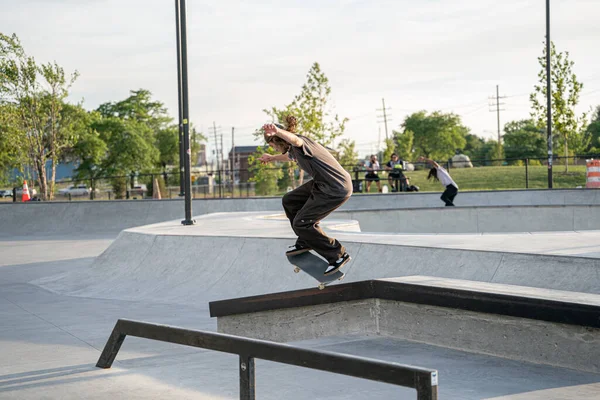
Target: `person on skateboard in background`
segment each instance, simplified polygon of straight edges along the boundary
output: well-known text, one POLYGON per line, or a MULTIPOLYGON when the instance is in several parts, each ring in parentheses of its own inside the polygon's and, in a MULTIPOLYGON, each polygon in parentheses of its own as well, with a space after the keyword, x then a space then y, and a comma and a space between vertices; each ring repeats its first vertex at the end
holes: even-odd
POLYGON ((445 206, 454 206, 453 200, 458 193, 458 186, 451 177, 447 171, 436 162, 422 156, 417 161, 424 161, 432 166, 427 177, 428 181, 432 179, 439 181, 445 187, 445 191, 441 194, 441 200, 445 202, 445 206))
POLYGON ((295 117, 289 115, 286 119, 286 127, 279 124, 267 124, 262 127, 266 143, 281 155, 264 154, 258 159, 264 164, 278 161, 283 162, 294 161, 313 178, 297 188, 285 194, 282 201, 283 207, 294 231, 298 238, 295 244, 286 252, 287 257, 296 255, 312 250, 327 260, 329 264, 324 274, 327 275, 335 273, 351 259, 344 246, 339 243, 336 239, 328 237, 319 226, 320 221, 347 201, 352 194, 353 187, 350 174, 345 170, 326 148, 307 137, 297 134, 297 121, 295 117))

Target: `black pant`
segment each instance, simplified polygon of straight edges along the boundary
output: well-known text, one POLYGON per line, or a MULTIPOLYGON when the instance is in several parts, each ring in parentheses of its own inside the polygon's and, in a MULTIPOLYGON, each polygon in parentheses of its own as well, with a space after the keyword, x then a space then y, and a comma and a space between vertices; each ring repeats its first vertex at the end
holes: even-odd
POLYGON ((458 189, 453 185, 451 184, 446 186, 446 190, 442 193, 441 198, 442 201, 444 201, 446 206, 454 206, 453 201, 453 200, 456 196, 458 192, 458 189))
POLYGON ((319 222, 347 201, 349 197, 332 197, 322 192, 314 185, 312 179, 292 191, 285 194, 282 199, 283 207, 295 233, 298 237, 297 244, 310 247, 317 253, 329 261, 334 261, 341 257, 345 252, 345 248, 336 239, 328 237, 319 226, 319 222))

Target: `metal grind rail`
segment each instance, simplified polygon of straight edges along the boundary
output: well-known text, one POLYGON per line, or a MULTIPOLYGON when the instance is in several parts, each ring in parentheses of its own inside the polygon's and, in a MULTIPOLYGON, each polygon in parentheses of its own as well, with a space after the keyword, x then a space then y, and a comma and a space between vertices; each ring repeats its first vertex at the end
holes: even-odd
POLYGON ((239 355, 240 400, 255 400, 255 359, 260 359, 356 377, 416 389, 417 393, 417 400, 438 400, 438 376, 436 370, 337 353, 301 348, 285 344, 218 333, 186 329, 177 327, 124 319, 119 319, 112 332, 96 365, 100 368, 110 368, 127 335, 132 336, 201 348, 239 355))

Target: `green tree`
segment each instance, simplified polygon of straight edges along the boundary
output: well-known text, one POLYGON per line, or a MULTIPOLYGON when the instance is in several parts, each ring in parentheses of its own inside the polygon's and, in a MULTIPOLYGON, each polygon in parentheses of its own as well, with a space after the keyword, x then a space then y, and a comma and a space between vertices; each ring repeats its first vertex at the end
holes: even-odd
POLYGON ((406 117, 402 125, 404 132, 409 131, 413 132, 414 137, 412 151, 431 159, 447 159, 455 154, 456 149, 460 149, 464 148, 466 142, 465 137, 469 129, 462 125, 460 117, 452 113, 443 113, 438 111, 428 114, 424 111, 420 111, 412 114, 406 117))
POLYGON ((485 142, 482 148, 482 150, 486 160, 490 161, 489 164, 496 166, 501 166, 504 158, 504 152, 502 144, 500 144, 495 140, 490 139, 485 142))
POLYGON ((340 143, 338 147, 338 161, 345 169, 350 170, 358 164, 358 154, 355 147, 356 145, 355 141, 347 139, 343 139, 340 143))
POLYGON ((286 115, 294 115, 298 120, 298 133, 311 138, 325 146, 329 146, 333 144, 335 139, 343 135, 348 118, 340 118, 337 114, 333 115, 329 103, 332 89, 329 84, 329 80, 325 74, 321 69, 319 63, 315 62, 310 69, 307 75, 305 84, 303 85, 300 93, 296 95, 290 104, 281 108, 273 107, 269 110, 262 110, 275 120, 283 122, 286 115))
POLYGON ((391 158, 391 156, 396 150, 396 146, 395 142, 393 138, 386 138, 385 141, 385 150, 383 151, 381 163, 383 164, 388 162, 391 158))
POLYGON ((506 124, 504 128, 504 150, 506 158, 511 159, 521 159, 530 158, 528 159, 544 158, 546 154, 546 139, 533 120, 522 120, 518 121, 512 121, 506 124))
POLYGON ((464 154, 468 156, 472 161, 483 160, 486 158, 486 152, 484 149, 485 143, 484 139, 476 135, 468 133, 465 137, 466 143, 464 148, 462 149, 464 154))
MULTIPOLYGON (((574 62, 569 59, 569 52, 557 52, 554 43, 551 41, 551 75, 552 91, 551 95, 552 101, 552 132, 561 139, 559 147, 555 153, 563 150, 564 157, 570 156, 569 149, 575 153, 583 151, 588 147, 583 126, 586 119, 585 113, 578 119, 575 114, 575 108, 579 102, 580 95, 583 85, 578 79, 573 70, 574 62)), ((538 83, 534 87, 534 92, 530 94, 530 101, 532 105, 531 115, 540 129, 547 129, 547 102, 546 47, 545 42, 542 56, 537 58, 541 68, 538 74, 538 83)), ((565 172, 568 172, 568 158, 565 162, 565 172)))
POLYGON ((403 130, 405 132, 393 131, 393 136, 395 144, 396 152, 399 158, 407 161, 411 161, 413 157, 414 147, 414 133, 409 130, 403 130))
POLYGON ((270 146, 259 146, 254 154, 249 156, 248 160, 250 173, 252 174, 250 181, 256 183, 255 188, 256 194, 263 196, 276 194, 278 190, 278 182, 283 176, 283 172, 281 166, 274 163, 263 164, 257 159, 265 153, 272 154, 277 154, 270 146))
POLYGON ((589 146, 586 151, 593 153, 600 153, 600 106, 597 106, 592 116, 590 124, 586 127, 586 135, 589 146))
MULTIPOLYGON (((274 108, 262 110, 275 121, 284 122, 287 115, 294 115, 298 120, 298 133, 311 138, 324 146, 329 146, 333 145, 336 139, 343 135, 348 118, 340 118, 337 114, 333 114, 329 103, 332 90, 327 77, 321 69, 319 64, 316 61, 311 67, 307 75, 305 84, 302 87, 300 93, 293 98, 292 102, 282 108, 274 108)), ((300 184, 303 180, 303 172, 301 169, 300 174, 300 184)))
POLYGON ((0 184, 4 185, 9 183, 11 171, 16 168, 20 171, 22 175, 25 173, 24 168, 26 161, 26 155, 24 148, 23 138, 15 127, 18 125, 16 121, 18 118, 16 107, 11 104, 0 104, 0 184))
POLYGON ((100 137, 106 144, 107 149, 106 154, 100 166, 103 173, 107 175, 127 175, 134 171, 151 170, 158 163, 159 153, 157 149, 154 145, 153 136, 153 131, 144 123, 133 120, 125 120, 113 117, 103 118, 99 121, 93 124, 93 128, 100 134, 100 137))
POLYGON ((16 109, 17 119, 11 121, 15 124, 10 129, 20 135, 23 140, 30 162, 36 172, 42 198, 49 201, 53 197, 56 167, 65 150, 74 145, 77 139, 77 132, 72 128, 76 125, 75 120, 80 114, 69 107, 65 100, 69 93, 70 88, 78 76, 77 72, 69 75, 55 62, 43 64, 37 64, 34 58, 26 54, 16 35, 7 36, 0 33, 0 104, 12 104, 16 109), (46 165, 49 160, 51 162, 50 183, 48 179, 46 165))

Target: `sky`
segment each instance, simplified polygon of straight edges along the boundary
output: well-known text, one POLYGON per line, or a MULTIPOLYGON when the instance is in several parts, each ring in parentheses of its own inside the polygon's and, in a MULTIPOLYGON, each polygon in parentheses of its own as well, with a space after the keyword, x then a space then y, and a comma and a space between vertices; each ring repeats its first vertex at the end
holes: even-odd
MULTIPOLYGON (((349 119, 344 137, 356 141, 359 154, 365 156, 381 148, 386 134, 381 111, 383 98, 388 109, 388 133, 397 130, 407 115, 420 110, 458 113, 472 133, 485 138, 497 138, 497 113, 491 105, 498 84, 501 101, 500 124, 529 117, 529 97, 536 82, 545 34, 545 2, 541 0, 281 0, 277 1, 259 0, 187 0, 189 97, 190 121, 208 137, 209 157, 215 147, 213 121, 218 134, 223 134, 224 153, 228 154, 232 142, 231 133, 235 126, 235 145, 256 145, 251 132, 269 120, 263 109, 287 105, 300 90, 313 63, 318 62, 329 80, 332 91, 330 103, 332 113, 349 119)), ((131 90, 146 89, 152 91, 154 99, 163 102, 173 117, 177 115, 177 80, 174 0, 0 0, 0 32, 7 34, 17 33, 27 53, 40 62, 55 61, 69 72, 77 71, 81 74, 71 90, 70 102, 82 102, 85 109, 93 109, 102 103, 124 100, 131 90)), ((588 111, 600 104, 600 23, 600 0, 551 0, 551 37, 559 51, 568 51, 578 77, 584 84, 578 112, 588 111)))

